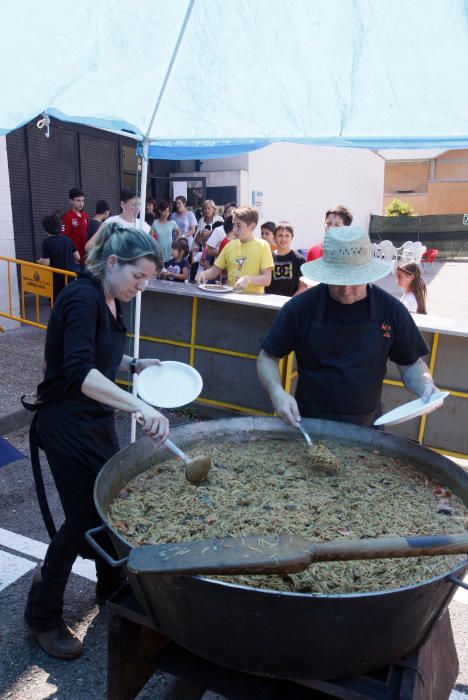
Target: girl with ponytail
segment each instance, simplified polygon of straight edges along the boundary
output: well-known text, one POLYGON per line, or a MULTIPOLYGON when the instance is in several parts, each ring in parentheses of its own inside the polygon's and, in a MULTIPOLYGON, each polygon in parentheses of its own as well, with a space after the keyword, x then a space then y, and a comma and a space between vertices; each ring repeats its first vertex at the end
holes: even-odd
POLYGON ((421 272, 418 264, 414 263, 407 263, 396 266, 396 278, 397 284, 405 291, 400 300, 408 309, 412 313, 427 314, 426 306, 427 296, 427 289, 424 281, 421 276, 421 272))
MULTIPOLYGON (((161 248, 146 232, 112 223, 102 228, 95 237, 95 244, 87 260, 88 271, 62 290, 55 303, 49 320, 45 345, 46 366, 44 379, 38 386, 36 403, 30 407, 36 411, 31 428, 31 460, 38 466, 38 444, 45 451, 66 518, 57 532, 47 510, 41 501, 51 539, 43 564, 35 573, 25 612, 25 622, 28 630, 42 648, 52 656, 69 659, 81 655, 82 643, 65 624, 63 617, 64 592, 72 567, 78 555, 95 560, 97 577, 96 598, 102 604, 125 580, 123 571, 111 568, 85 541, 84 532, 101 524, 93 499, 93 487, 96 476, 106 461, 120 449, 114 423, 114 409, 143 415, 145 432, 159 442, 165 442, 169 428, 167 418, 140 399, 117 386, 115 381, 118 370, 137 372, 160 360, 134 359, 124 354, 126 332, 119 303, 128 302, 145 289, 149 279, 160 271, 162 264, 161 248)), ((109 539, 103 546, 113 550, 109 539)))

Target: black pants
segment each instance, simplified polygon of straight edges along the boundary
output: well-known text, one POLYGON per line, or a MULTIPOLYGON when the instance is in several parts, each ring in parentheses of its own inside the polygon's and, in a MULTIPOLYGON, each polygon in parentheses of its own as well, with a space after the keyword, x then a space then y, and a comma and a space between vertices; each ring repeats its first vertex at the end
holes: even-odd
MULTIPOLYGON (((39 407, 37 425, 41 447, 45 451, 60 498, 65 515, 65 521, 51 541, 41 570, 35 575, 26 606, 25 616, 29 624, 39 631, 54 628, 61 620, 63 609, 63 595, 73 565, 78 555, 95 560, 99 587, 108 588, 123 577, 122 571, 111 567, 98 556, 85 540, 84 533, 91 528, 99 526, 101 522, 93 501, 93 489, 96 476, 103 465, 119 448, 113 416, 96 413, 86 414, 78 410, 59 410, 55 407, 39 407)), ((104 534, 100 543, 107 551, 113 551, 109 538, 104 534)))

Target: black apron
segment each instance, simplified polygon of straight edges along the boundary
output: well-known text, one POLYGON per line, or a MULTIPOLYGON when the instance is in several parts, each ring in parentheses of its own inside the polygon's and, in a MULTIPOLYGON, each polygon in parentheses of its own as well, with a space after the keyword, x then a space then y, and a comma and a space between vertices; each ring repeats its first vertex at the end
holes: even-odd
MULTIPOLYGON (((86 520, 85 515, 94 516, 94 506, 91 492, 91 503, 86 503, 96 476, 106 461, 118 451, 119 445, 115 430, 113 409, 81 395, 67 398, 66 393, 63 400, 42 403, 40 399, 34 404, 21 399, 27 409, 36 411, 29 432, 32 469, 41 513, 51 540, 57 532, 48 504, 41 470, 38 447, 45 450, 66 516, 74 521, 86 520), (84 502, 80 502, 80 495, 84 497, 84 502)), ((96 349, 96 366, 109 378, 115 378, 125 350, 126 330, 122 323, 118 304, 118 320, 114 319, 109 310, 105 308, 108 336, 96 349)))
POLYGON ((380 413, 382 383, 386 373, 387 362, 391 341, 387 328, 383 328, 376 315, 375 299, 372 286, 368 286, 369 318, 367 322, 350 325, 336 324, 325 319, 329 294, 327 285, 323 285, 319 299, 315 316, 305 330, 300 350, 296 350, 299 377, 296 392, 298 407, 302 416, 352 423, 369 427, 380 413))

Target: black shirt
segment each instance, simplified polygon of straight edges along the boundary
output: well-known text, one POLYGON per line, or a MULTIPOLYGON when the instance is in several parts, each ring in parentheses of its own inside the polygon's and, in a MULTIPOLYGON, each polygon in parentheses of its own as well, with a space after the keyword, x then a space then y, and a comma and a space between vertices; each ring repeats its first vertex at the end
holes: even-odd
POLYGON ((46 368, 43 382, 39 384, 37 392, 39 403, 59 403, 67 400, 67 408, 102 413, 113 413, 112 409, 84 395, 81 391, 81 385, 91 369, 96 368, 109 379, 114 381, 123 355, 126 331, 122 321, 120 305, 116 299, 117 319, 112 315, 106 303, 104 293, 100 282, 84 274, 77 281, 63 289, 59 296, 50 316, 47 331, 45 347, 46 368))
MULTIPOLYGON (((376 308, 377 319, 381 325, 383 335, 387 333, 388 358, 399 365, 411 365, 420 357, 429 353, 429 349, 419 331, 411 315, 403 304, 379 287, 372 285, 376 308), (383 326, 389 326, 388 330, 383 326)), ((280 358, 301 347, 310 322, 315 319, 318 299, 323 285, 317 285, 287 302, 279 312, 268 334, 262 343, 262 347, 267 353, 280 358)), ((365 322, 368 317, 368 297, 351 305, 342 304, 328 297, 324 321, 346 325, 365 322)))
POLYGON ((298 252, 292 250, 284 255, 280 255, 273 251, 273 257, 274 267, 272 273, 272 281, 270 285, 264 289, 266 293, 288 296, 292 297, 299 288, 299 279, 301 275, 300 267, 305 262, 305 258, 298 252))
POLYGON ((76 249, 71 239, 67 236, 59 234, 57 235, 49 235, 42 243, 42 257, 50 259, 50 266, 63 270, 75 271, 77 266, 73 256, 76 249))
POLYGON ((103 222, 100 221, 96 219, 93 218, 88 221, 87 232, 87 240, 89 241, 95 233, 96 233, 103 222))

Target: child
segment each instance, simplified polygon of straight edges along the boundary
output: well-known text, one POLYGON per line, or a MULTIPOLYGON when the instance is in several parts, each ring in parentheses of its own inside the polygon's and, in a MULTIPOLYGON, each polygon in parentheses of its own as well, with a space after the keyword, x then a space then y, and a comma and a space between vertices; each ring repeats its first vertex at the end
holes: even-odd
MULTIPOLYGON (((75 272, 80 259, 79 253, 70 238, 61 234, 62 230, 62 222, 58 213, 53 215, 45 216, 42 220, 42 225, 47 234, 47 238, 42 242, 42 257, 37 260, 39 264, 56 268, 75 272)), ((58 273, 53 273, 53 303, 56 300, 57 296, 65 285, 66 276, 58 273)))
MULTIPOLYGON (((351 226, 353 220, 353 216, 347 208, 341 205, 336 205, 336 206, 328 210, 325 215, 324 229, 325 235, 330 228, 335 227, 351 226)), ((319 259, 323 254, 323 240, 319 243, 314 245, 308 250, 306 258, 307 262, 319 259)))
POLYGON ((84 207, 84 194, 82 190, 77 188, 72 188, 69 192, 70 203, 71 209, 63 216, 62 223, 62 233, 69 237, 72 241, 76 249, 80 255, 80 271, 84 271, 85 267, 85 247, 88 241, 87 231, 88 225, 88 215, 83 211, 84 207))
POLYGON ((305 257, 290 248, 294 235, 292 226, 289 222, 283 221, 278 223, 275 229, 274 236, 277 249, 273 254, 274 269, 271 284, 265 291, 268 293, 292 297, 299 290, 301 273, 300 268, 305 261, 305 257))
POLYGON ((254 232, 257 225, 259 216, 257 210, 251 207, 243 206, 234 210, 233 218, 235 239, 226 245, 211 268, 197 274, 197 283, 203 284, 220 276, 223 271, 227 270, 228 283, 236 291, 244 291, 248 293, 264 293, 264 288, 271 283, 271 272, 274 266, 270 246, 265 240, 254 238, 254 232))
POLYGON ((194 241, 188 258, 190 265, 189 281, 194 282, 198 273, 200 269, 200 261, 202 253, 200 244, 198 241, 194 241))
POLYGON ((267 241, 271 249, 273 253, 277 248, 274 235, 276 224, 271 221, 266 221, 261 226, 261 238, 266 241, 267 241))
POLYGON ((161 278, 166 280, 184 282, 188 279, 190 269, 190 265, 186 257, 187 253, 187 249, 186 242, 181 240, 176 240, 172 245, 171 249, 172 257, 168 262, 166 266, 161 273, 161 278))
POLYGON ((224 247, 232 240, 234 239, 233 230, 233 218, 231 214, 224 221, 224 223, 220 222, 216 222, 213 226, 211 235, 208 239, 207 244, 207 255, 216 258, 224 247))
POLYGON ((405 291, 400 300, 411 313, 427 314, 426 306, 427 296, 427 288, 421 276, 421 272, 417 263, 407 263, 396 266, 396 278, 397 284, 405 291))
MULTIPOLYGON (((204 228, 201 231, 198 236, 195 240, 199 243, 201 251, 201 255, 199 263, 201 269, 209 269, 212 265, 214 261, 215 256, 208 253, 208 249, 207 242, 210 238, 212 234, 212 228, 211 224, 205 224, 204 228)), ((219 222, 221 226, 223 222, 219 222)))

